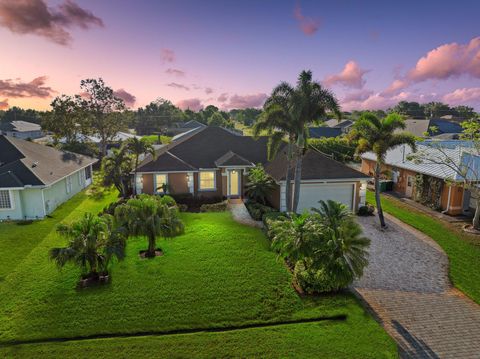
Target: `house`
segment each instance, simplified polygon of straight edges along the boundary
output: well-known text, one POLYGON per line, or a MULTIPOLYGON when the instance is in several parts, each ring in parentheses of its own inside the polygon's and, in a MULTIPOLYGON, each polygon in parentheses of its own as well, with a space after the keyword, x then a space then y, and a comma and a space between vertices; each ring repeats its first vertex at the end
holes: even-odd
MULTIPOLYGON (((472 144, 467 141, 436 141, 430 140, 417 143, 417 152, 428 158, 435 159, 435 161, 419 161, 412 158, 412 149, 407 145, 402 145, 388 151, 385 160, 384 173, 388 173, 393 181, 393 190, 403 196, 417 200, 429 206, 443 211, 448 214, 455 215, 461 214, 471 208, 475 208, 470 203, 470 193, 462 187, 463 179, 454 168, 460 168, 465 161, 478 161, 477 165, 480 169, 480 158, 472 153, 472 144)), ((373 176, 376 163, 376 156, 372 153, 366 153, 361 156, 362 160, 361 171, 365 174, 373 176)))
POLYGON ((340 129, 344 133, 348 133, 352 127, 354 123, 353 121, 349 120, 344 120, 340 121, 337 119, 331 119, 324 122, 325 126, 332 128, 336 128, 340 129))
POLYGON ((0 135, 2 135, 24 139, 35 139, 43 137, 44 135, 39 124, 23 121, 13 121, 11 122, 5 122, 0 124, 0 135))
POLYGON ((404 131, 409 132, 418 137, 428 137, 440 135, 445 135, 442 137, 446 137, 448 133, 452 138, 461 133, 462 133, 463 129, 459 123, 450 121, 445 119, 440 118, 438 119, 409 119, 405 120, 406 127, 404 131))
MULTIPOLYGON (((272 161, 267 160, 267 137, 262 137, 256 140, 248 136, 242 136, 223 128, 209 126, 200 129, 160 149, 154 158, 149 154, 137 169, 135 184, 137 193, 162 193, 166 189, 169 194, 188 194, 196 197, 243 198, 249 169, 260 163, 275 180, 277 186, 269 201, 277 209, 284 210, 285 182, 286 164, 284 150, 272 161)), ((359 204, 364 202, 366 183, 369 177, 313 150, 306 152, 302 174, 302 183, 300 197, 299 212, 317 205, 320 199, 331 199, 345 203, 351 210, 356 210, 359 204)))
POLYGON ((329 138, 341 136, 344 133, 341 128, 320 127, 311 127, 307 130, 309 130, 309 137, 312 138, 329 138))
POLYGON ((40 219, 51 213, 55 208, 92 183, 92 165, 98 160, 66 151, 61 151, 50 147, 12 137, 0 136, 0 220, 40 219))

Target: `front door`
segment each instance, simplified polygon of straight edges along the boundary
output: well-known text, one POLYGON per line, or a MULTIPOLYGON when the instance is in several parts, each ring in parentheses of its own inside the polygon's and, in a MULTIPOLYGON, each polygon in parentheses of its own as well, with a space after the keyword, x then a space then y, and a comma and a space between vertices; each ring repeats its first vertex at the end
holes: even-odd
POLYGON ((412 176, 407 176, 407 182, 405 194, 408 198, 411 198, 413 193, 414 177, 412 176))
POLYGON ((229 182, 228 195, 231 196, 239 196, 240 194, 240 171, 238 170, 230 170, 229 173, 229 182))

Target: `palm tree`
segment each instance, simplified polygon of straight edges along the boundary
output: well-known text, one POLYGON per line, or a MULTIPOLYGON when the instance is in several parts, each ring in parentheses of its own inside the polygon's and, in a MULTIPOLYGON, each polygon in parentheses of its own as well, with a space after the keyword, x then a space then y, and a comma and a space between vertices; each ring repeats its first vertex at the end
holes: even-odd
POLYGON ((131 188, 130 176, 133 169, 133 162, 131 157, 123 147, 119 149, 113 149, 112 154, 103 158, 102 162, 103 184, 107 186, 114 185, 120 193, 120 194, 124 199, 129 195, 131 188))
POLYGON ((156 245, 156 236, 172 237, 183 233, 184 229, 183 223, 178 216, 178 210, 176 206, 168 206, 158 197, 142 194, 137 198, 130 199, 124 204, 117 207, 115 211, 115 216, 119 222, 123 224, 127 230, 128 234, 133 236, 137 235, 144 236, 148 239, 148 248, 146 254, 147 257, 155 257, 156 245))
POLYGON ((415 151, 416 149, 415 138, 412 134, 405 132, 399 132, 397 131, 405 129, 405 124, 401 115, 394 113, 389 114, 385 118, 380 119, 372 113, 363 113, 355 123, 352 130, 349 135, 349 139, 358 141, 356 152, 358 155, 367 152, 373 152, 376 156, 376 164, 374 173, 375 195, 377 210, 381 226, 386 227, 380 199, 380 191, 379 184, 382 167, 384 164, 387 151, 400 145, 407 144, 415 151))
POLYGON ((255 167, 249 170, 248 178, 248 182, 246 185, 245 191, 248 197, 252 199, 265 205, 267 197, 270 195, 275 188, 275 182, 272 177, 267 174, 261 163, 255 167))
POLYGON ((325 225, 331 228, 337 228, 344 221, 352 216, 352 214, 349 210, 347 206, 338 202, 331 200, 324 201, 320 199, 319 203, 321 208, 311 208, 312 212, 319 214, 322 221, 325 225))
POLYGON ((341 117, 340 108, 335 97, 329 90, 325 89, 317 82, 312 80, 312 71, 301 71, 295 87, 283 82, 275 88, 264 106, 264 111, 254 129, 254 135, 258 135, 261 130, 266 130, 270 138, 269 145, 269 155, 276 152, 281 145, 283 138, 288 138, 287 155, 286 194, 286 209, 295 212, 297 211, 299 199, 303 156, 305 152, 309 125, 326 117, 327 111, 334 112, 337 117, 341 117), (293 160, 295 160, 294 181, 294 192, 292 202, 289 206, 290 194, 290 172, 293 160))
POLYGON ((151 154, 155 158, 155 150, 152 144, 140 139, 136 137, 128 139, 124 145, 127 151, 131 152, 134 156, 135 160, 134 161, 134 182, 133 189, 135 195, 136 193, 136 184, 137 170, 139 163, 139 157, 143 154, 151 154))
POLYGON ((126 238, 124 230, 117 225, 113 217, 109 215, 97 216, 90 213, 85 213, 84 217, 78 221, 71 224, 60 224, 57 228, 58 233, 69 240, 67 247, 57 248, 50 249, 50 258, 54 260, 60 268, 70 262, 79 266, 82 270, 82 274, 97 278, 99 274, 107 272, 110 261, 113 257, 123 261, 125 256, 126 238))

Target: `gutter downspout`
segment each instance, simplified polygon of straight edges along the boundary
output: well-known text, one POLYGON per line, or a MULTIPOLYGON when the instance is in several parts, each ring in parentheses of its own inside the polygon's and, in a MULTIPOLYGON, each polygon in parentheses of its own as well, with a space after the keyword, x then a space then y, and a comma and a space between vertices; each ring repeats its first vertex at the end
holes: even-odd
POLYGON ((443 211, 440 213, 444 214, 448 213, 448 212, 450 208, 450 204, 451 194, 452 186, 449 186, 448 196, 447 203, 447 208, 443 211))

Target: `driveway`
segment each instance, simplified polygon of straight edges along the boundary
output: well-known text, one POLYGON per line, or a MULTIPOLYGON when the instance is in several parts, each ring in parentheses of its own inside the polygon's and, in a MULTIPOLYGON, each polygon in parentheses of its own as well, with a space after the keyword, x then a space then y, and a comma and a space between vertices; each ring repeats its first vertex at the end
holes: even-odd
POLYGON ((388 226, 387 230, 381 230, 376 217, 358 217, 359 223, 363 226, 365 235, 371 240, 369 264, 362 278, 354 283, 354 289, 367 304, 387 331, 398 343, 401 356, 405 358, 480 358, 480 307, 457 290, 451 286, 448 276, 448 258, 436 242, 418 231, 387 214, 386 217, 388 226))

